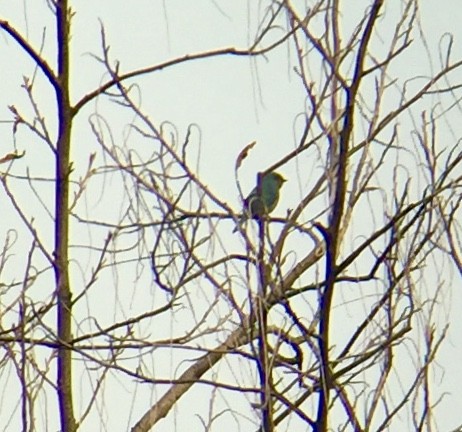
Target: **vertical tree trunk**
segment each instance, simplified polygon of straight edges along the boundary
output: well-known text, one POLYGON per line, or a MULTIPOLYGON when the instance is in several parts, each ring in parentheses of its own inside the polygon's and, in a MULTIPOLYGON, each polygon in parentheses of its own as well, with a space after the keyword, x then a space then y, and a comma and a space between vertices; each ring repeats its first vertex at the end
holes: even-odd
POLYGON ((72 386, 72 362, 70 346, 72 337, 71 328, 72 305, 68 263, 69 221, 68 203, 69 197, 70 153, 71 124, 72 116, 69 98, 69 38, 70 16, 67 0, 61 0, 56 3, 58 62, 58 76, 57 101, 59 121, 56 160, 55 242, 55 269, 57 304, 57 317, 58 337, 60 344, 58 351, 57 379, 59 400, 61 428, 62 432, 73 432, 77 430, 73 409, 72 386))

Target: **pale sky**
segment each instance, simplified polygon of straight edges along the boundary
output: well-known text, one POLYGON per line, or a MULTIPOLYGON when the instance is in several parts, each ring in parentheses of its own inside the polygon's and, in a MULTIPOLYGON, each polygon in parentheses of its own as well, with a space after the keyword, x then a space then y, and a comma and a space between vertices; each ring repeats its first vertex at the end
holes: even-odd
MULTIPOLYGON (((135 79, 142 109, 154 123, 169 122, 168 130, 183 139, 189 125, 193 125, 190 156, 197 159, 197 172, 208 187, 238 213, 241 205, 236 185, 234 167, 237 155, 250 141, 258 142, 240 169, 239 178, 245 194, 255 185, 255 172, 268 168, 297 146, 302 123, 300 117, 306 107, 306 97, 294 69, 298 64, 293 51, 282 45, 264 58, 222 57, 186 63, 135 79)), ((72 36, 72 99, 74 103, 108 79, 104 69, 95 57, 101 57, 101 22, 104 26, 111 60, 120 62, 120 72, 126 72, 197 52, 228 47, 245 48, 252 42, 258 24, 264 17, 266 7, 262 1, 196 0, 145 1, 99 0, 95 2, 79 1, 70 2, 74 12, 72 36)), ((462 283, 457 271, 446 263, 434 262, 435 269, 445 268, 443 278, 417 281, 424 298, 434 292, 436 283, 444 284, 436 325, 450 324, 447 338, 441 348, 433 378, 433 391, 443 397, 434 411, 434 422, 440 431, 449 431, 462 423, 460 386, 462 382, 462 327, 458 312, 462 307, 462 283)), ((16 149, 27 154, 14 165, 15 174, 51 178, 54 162, 49 151, 22 130, 13 142, 10 105, 14 105, 28 116, 33 113, 22 87, 24 76, 33 77, 35 68, 3 30, 0 37, 1 79, 0 129, 2 133, 0 157, 16 149)), ((441 65, 438 50, 448 44, 448 33, 453 35, 452 61, 462 59, 462 8, 457 0, 439 1, 420 1, 420 21, 424 37, 416 32, 410 51, 389 70, 401 81, 414 77, 427 77, 441 65)), ((122 269, 99 280, 91 302, 79 305, 76 312, 98 317, 99 325, 107 325, 123 316, 166 298, 164 293, 154 292, 145 278, 136 279, 142 264, 122 269), (106 291, 113 277, 126 291, 106 291)), ((153 150, 128 125, 132 119, 123 109, 106 98, 89 104, 78 114, 73 131, 73 160, 76 179, 85 172, 90 153, 99 149, 88 123, 99 115, 110 127, 107 137, 120 147, 125 140, 141 159, 153 150)), ((83 425, 81 431, 107 430, 128 431, 163 390, 154 389, 148 384, 134 386, 136 393, 126 394, 134 379, 118 379, 114 374, 105 386, 104 404, 93 411, 83 425), (94 426, 101 416, 105 425, 94 426)), ((54 68, 53 19, 45 1, 0 0, 0 17, 22 32, 38 50, 43 41, 43 53, 54 68)), ((124 190, 116 176, 110 174, 79 206, 80 213, 92 219, 115 221, 121 215, 124 190)), ((295 207, 313 181, 310 175, 321 168, 313 152, 280 168, 288 180, 276 212, 279 217, 295 207)), ((177 409, 155 427, 156 431, 204 431, 198 412, 207 419, 210 398, 203 399, 204 386, 197 386, 180 401, 177 409)), ((48 211, 53 212, 52 184, 42 181, 39 188, 44 203, 15 185, 15 191, 40 227, 44 244, 52 249, 53 239, 48 211)), ((253 430, 247 399, 237 398, 231 402, 219 392, 214 401, 217 410, 240 410, 244 415, 215 421, 211 430, 253 430)), ((458 101, 442 122, 438 146, 451 148, 462 134, 460 123, 461 110, 458 101)), ((188 354, 164 353, 144 367, 164 377, 185 370, 192 363, 178 360, 182 354, 188 360, 188 354)), ((337 301, 345 308, 334 320, 339 344, 355 324, 358 304, 348 305, 349 293, 345 290, 337 301)), ((36 100, 53 132, 55 108, 53 90, 36 71, 36 100)), ((82 287, 98 253, 86 255, 76 247, 73 264, 75 288, 82 287)), ((98 248, 107 233, 106 229, 94 231, 75 223, 71 231, 74 245, 89 243, 98 248)), ((164 328, 146 329, 154 340, 168 337, 195 323, 192 315, 190 321, 172 320, 164 328)), ((216 247, 220 253, 243 253, 242 244, 231 232, 233 225, 231 219, 223 228, 225 242, 216 247)), ((226 360, 215 371, 243 382, 250 372, 248 366, 240 371, 238 361, 226 360)), ((349 0, 354 10, 343 7, 344 31, 363 13, 365 0, 349 0)), ((16 227, 17 216, 2 190, 0 205, 3 226, 16 227)), ((38 423, 57 430, 54 394, 44 401, 49 418, 40 418, 38 423)), ((18 431, 17 416, 12 420, 3 408, 0 412, 0 431, 18 431)), ((400 14, 402 1, 390 0, 385 7, 385 19, 400 14)), ((74 377, 84 393, 88 392, 87 372, 79 372, 74 377)), ((10 259, 20 270, 17 279, 24 273, 24 255, 18 252, 10 259)), ((213 301, 201 292, 193 300, 200 310, 213 301)), ((413 128, 412 117, 403 117, 399 125, 405 131, 413 128)), ((18 402, 4 393, 0 397, 4 407, 10 402, 12 411, 18 402)), ((434 105, 441 95, 421 100, 421 109, 434 105)), ((415 162, 409 134, 409 154, 401 159, 402 164, 415 162)), ((18 244, 27 251, 31 240, 20 234, 18 244)), ((376 42, 377 47, 389 37, 383 26, 376 42)), ((365 213, 357 228, 361 234, 361 224, 372 223, 373 217, 365 213)), ((361 311, 368 309, 371 292, 365 292, 361 311)), ((299 423, 284 427, 294 431, 308 430, 299 423)), ((83 318, 75 326, 83 329, 93 325, 83 318)), ((0 387, 11 382, 0 370, 0 387)), ((397 103, 392 97, 384 101, 385 109, 397 103)), ((458 95, 449 96, 444 101, 447 108, 458 95)), ((7 229, 0 231, 0 244, 5 241, 7 229)), ((76 396, 76 405, 85 404, 87 399, 76 396)), ((411 354, 401 367, 406 367, 413 362, 411 354)), ((301 253, 302 245, 294 245, 294 254, 301 253)), ((383 187, 388 179, 380 176, 377 180, 383 187)), ((312 65, 314 82, 319 71, 312 65)), ((97 164, 103 164, 103 157, 98 153, 97 164)), ((14 277, 10 266, 5 277, 14 277)), ((412 116, 419 120, 419 108, 412 116)), ((419 78, 408 85, 418 85, 419 78)), ((452 84, 461 80, 455 75, 452 84)), ((360 242, 359 235, 350 240, 360 242)))

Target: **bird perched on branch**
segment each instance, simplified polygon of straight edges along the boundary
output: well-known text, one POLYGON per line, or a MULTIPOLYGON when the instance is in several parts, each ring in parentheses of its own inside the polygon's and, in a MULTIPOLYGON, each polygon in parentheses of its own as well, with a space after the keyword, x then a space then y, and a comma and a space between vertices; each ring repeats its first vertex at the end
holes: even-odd
MULTIPOLYGON (((240 226, 250 217, 254 219, 257 219, 262 216, 271 213, 275 208, 279 200, 279 192, 282 185, 286 180, 278 173, 274 172, 262 174, 260 187, 256 186, 244 201, 244 213, 239 219, 239 226, 240 226)), ((238 227, 236 227, 233 232, 237 231, 238 227)))

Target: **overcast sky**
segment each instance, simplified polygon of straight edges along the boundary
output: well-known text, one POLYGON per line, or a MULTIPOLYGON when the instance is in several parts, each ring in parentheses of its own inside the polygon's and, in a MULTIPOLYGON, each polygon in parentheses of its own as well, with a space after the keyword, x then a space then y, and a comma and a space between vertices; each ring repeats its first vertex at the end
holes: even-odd
MULTIPOLYGON (((294 53, 281 46, 265 58, 223 57, 182 64, 161 72, 146 75, 135 80, 139 88, 140 105, 156 124, 167 121, 176 126, 170 130, 184 138, 188 126, 193 124, 193 150, 198 157, 197 171, 205 183, 237 212, 241 210, 234 169, 237 154, 251 141, 258 142, 240 169, 239 178, 245 193, 255 185, 255 173, 274 164, 297 145, 301 128, 300 115, 306 108, 305 94, 293 69, 296 64, 294 53)), ((101 22, 110 48, 109 57, 120 62, 120 72, 127 72, 191 53, 226 47, 245 48, 251 43, 265 12, 262 1, 198 0, 134 0, 130 2, 117 0, 100 0, 91 2, 79 0, 70 3, 74 11, 72 37, 72 99, 74 103, 109 78, 95 56, 101 56, 101 22)), ((50 177, 52 155, 32 142, 20 139, 28 136, 20 133, 14 143, 8 105, 15 105, 31 116, 32 110, 22 88, 23 76, 34 76, 34 66, 5 32, 1 32, 0 43, 0 93, 2 102, 0 106, 1 155, 16 149, 27 152, 20 171, 25 175, 28 169, 36 177, 50 177)), ((414 35, 415 42, 403 60, 398 60, 393 70, 401 80, 416 76, 429 76, 441 63, 440 48, 448 44, 450 33, 453 38, 453 59, 462 59, 462 8, 457 0, 424 0, 420 6, 420 23, 423 33, 414 35)), ((459 312, 462 307, 462 284, 459 276, 448 271, 447 279, 455 282, 441 305, 441 325, 450 322, 448 337, 441 350, 434 383, 435 392, 444 395, 434 414, 440 431, 448 431, 462 423, 461 396, 462 329, 459 312)), ((8 21, 24 34, 33 46, 41 50, 54 68, 54 23, 46 2, 38 1, 0 0, 0 18, 8 21)), ((90 152, 95 151, 94 138, 87 121, 96 111, 109 118, 114 141, 120 143, 130 134, 126 125, 130 121, 124 111, 106 99, 86 106, 77 118, 73 133, 73 158, 76 178, 84 173, 90 152)), ((151 393, 133 402, 131 418, 110 408, 127 402, 108 389, 108 404, 101 409, 108 430, 125 430, 147 409, 151 393)), ((286 210, 295 207, 308 183, 298 164, 293 162, 280 170, 289 180, 278 208, 278 215, 283 216, 286 210)), ((53 131, 54 96, 51 89, 37 71, 36 86, 37 101, 53 131)), ((157 426, 156 431, 187 430, 202 431, 199 420, 174 414, 157 426)), ((461 136, 460 109, 456 107, 448 115, 445 129, 440 132, 441 149, 446 141, 451 144, 461 136)), ((117 213, 120 209, 118 201, 124 190, 113 187, 110 195, 96 194, 87 198, 88 208, 107 200, 107 211, 117 213)), ((362 15, 364 0, 348 0, 349 6, 342 9, 345 31, 362 15)), ((48 219, 46 208, 52 209, 53 198, 51 185, 43 185, 42 191, 49 189, 44 206, 35 199, 29 203, 38 221, 48 219)), ((14 227, 17 216, 2 194, 0 201, 3 223, 14 227)), ((392 0, 385 3, 386 17, 401 13, 402 1, 392 0)), ((51 248, 53 243, 51 227, 44 223, 44 243, 51 248)), ((0 430, 17 430, 8 422, 8 416, 0 412, 0 430)), ((199 404, 197 395, 192 391, 180 406, 199 404)), ((311 171, 316 169, 316 160, 302 160, 311 171)), ((377 42, 388 37, 383 26, 377 42)), ((229 245, 238 245, 238 239, 229 235, 229 245)), ((86 235, 84 230, 73 228, 74 235, 86 235)), ((148 301, 137 290, 137 302, 148 301)), ((89 421, 82 430, 95 430, 89 421)), ((89 261, 82 263, 82 268, 92 267, 89 261)), ((403 119, 403 128, 413 127, 403 119)), ((1 243, 6 234, 2 229, 1 243)), ((103 303, 106 294, 100 294, 103 303)))

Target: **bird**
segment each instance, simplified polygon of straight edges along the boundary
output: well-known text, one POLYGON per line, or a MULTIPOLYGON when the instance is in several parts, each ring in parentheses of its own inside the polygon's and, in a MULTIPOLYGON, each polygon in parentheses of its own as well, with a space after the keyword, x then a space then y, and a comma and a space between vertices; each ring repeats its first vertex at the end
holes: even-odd
POLYGON ((278 173, 274 172, 262 174, 261 179, 260 191, 257 185, 244 200, 244 211, 242 215, 239 219, 238 224, 232 232, 236 232, 241 225, 250 217, 256 219, 273 211, 277 205, 279 200, 279 191, 286 179, 278 173))

